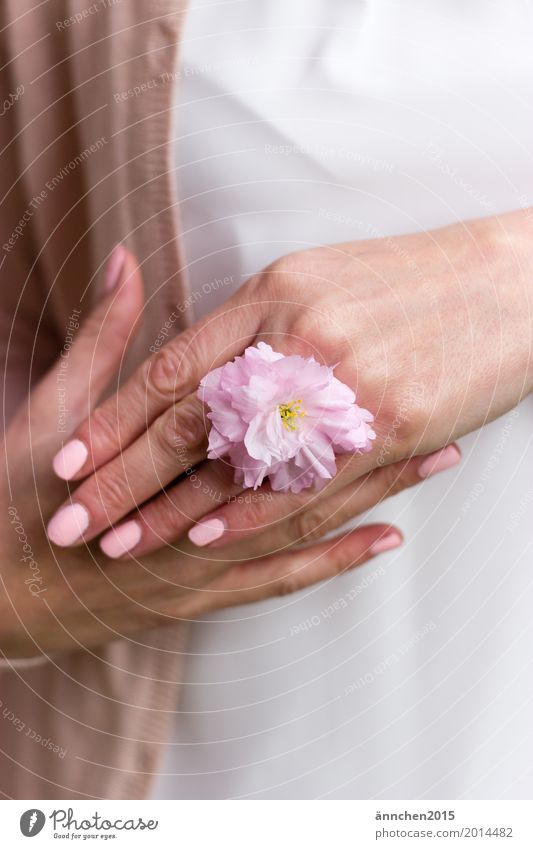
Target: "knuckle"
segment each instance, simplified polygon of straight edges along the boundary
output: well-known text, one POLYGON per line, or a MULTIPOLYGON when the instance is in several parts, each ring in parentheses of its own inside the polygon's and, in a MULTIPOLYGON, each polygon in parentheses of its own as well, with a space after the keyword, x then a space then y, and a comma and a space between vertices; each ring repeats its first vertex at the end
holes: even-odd
MULTIPOLYGON (((237 497, 230 505, 230 509, 233 508, 233 513, 234 519, 230 519, 230 524, 236 529, 260 533, 268 531, 272 531, 276 532, 279 525, 279 518, 276 514, 271 512, 270 503, 252 499, 246 501, 246 494, 252 491, 245 490, 242 497, 237 497)), ((229 468, 224 474, 229 475, 232 470, 229 468)), ((231 483, 229 489, 231 492, 231 483)))
POLYGON ((201 407, 197 403, 191 402, 178 405, 172 408, 161 416, 157 421, 154 427, 158 441, 165 454, 174 454, 184 448, 195 447, 201 444, 207 436, 207 424, 201 407))
POLYGON ((409 456, 416 452, 417 445, 421 436, 427 428, 429 419, 427 406, 428 400, 426 387, 415 381, 406 384, 402 382, 388 394, 386 409, 384 409, 384 422, 386 426, 382 435, 383 451, 392 456, 409 456))
POLYGON ((207 437, 208 433, 207 420, 205 415, 205 411, 202 405, 192 399, 190 401, 180 405, 177 417, 177 429, 190 444, 197 445, 203 442, 207 437))
POLYGON ((85 427, 84 431, 81 435, 91 447, 92 451, 114 447, 119 442, 119 428, 115 412, 106 404, 95 409, 85 427))
POLYGON ((396 494, 421 482, 420 478, 412 463, 406 463, 400 473, 396 476, 396 480, 392 485, 392 494, 396 494))
POLYGON ((408 468, 404 462, 400 465, 394 464, 383 466, 380 472, 382 476, 382 483, 383 489, 387 497, 392 496, 404 490, 410 483, 408 473, 408 468))
POLYGON ((159 350, 149 362, 149 373, 147 377, 148 384, 160 395, 167 399, 176 395, 180 387, 187 384, 190 373, 190 352, 186 352, 186 342, 183 338, 184 334, 181 335, 179 344, 175 343, 168 344, 159 350))
POLYGON ((265 271, 274 275, 283 275, 294 276, 298 279, 303 271, 313 268, 314 262, 313 248, 308 250, 296 250, 288 253, 274 260, 265 271))
POLYGON ((127 500, 128 486, 123 477, 113 470, 106 469, 105 473, 99 474, 97 473, 95 477, 95 500, 101 510, 112 515, 116 515, 121 513, 125 507, 127 500))
POLYGON ((428 422, 428 418, 424 409, 420 405, 412 408, 409 419, 399 430, 398 436, 398 440, 404 455, 409 456, 420 451, 419 443, 421 437, 427 429, 428 422))
POLYGON ((317 299, 312 310, 304 309, 300 311, 291 326, 290 332, 291 336, 291 347, 298 353, 305 356, 312 352, 316 359, 326 364, 332 361, 341 360, 345 357, 346 340, 339 331, 339 328, 330 321, 326 310, 322 308, 317 299))
POLYGON ((286 299, 287 295, 287 282, 291 284, 291 296, 304 282, 302 273, 309 265, 309 259, 304 251, 295 251, 276 259, 253 279, 256 290, 262 297, 286 299))
POLYGON ((268 530, 270 523, 265 515, 259 503, 238 503, 238 524, 241 528, 258 532, 268 530))
POLYGON ((171 497, 160 497, 142 510, 142 518, 144 523, 151 532, 156 534, 159 539, 163 540, 167 543, 173 540, 178 534, 182 532, 190 520, 185 511, 181 508, 178 499, 171 497))
POLYGON ((290 573, 275 580, 271 588, 272 594, 273 596, 282 597, 293 594, 301 589, 300 581, 295 573, 290 573))
POLYGON ((295 516, 293 520, 294 530, 298 539, 306 542, 320 540, 328 530, 326 518, 322 509, 318 508, 312 508, 303 511, 295 516))
POLYGON ((354 563, 354 559, 348 559, 345 553, 340 549, 335 549, 327 554, 329 569, 332 575, 340 575, 347 571, 354 563))

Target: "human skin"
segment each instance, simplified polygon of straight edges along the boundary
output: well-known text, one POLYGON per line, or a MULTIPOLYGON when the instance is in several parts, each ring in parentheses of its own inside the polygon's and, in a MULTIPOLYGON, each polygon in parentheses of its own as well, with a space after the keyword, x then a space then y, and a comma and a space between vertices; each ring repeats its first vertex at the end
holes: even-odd
MULTIPOLYGON (((64 500, 68 487, 52 471, 51 460, 64 438, 57 428, 56 390, 57 370, 56 365, 34 388, 9 425, 1 456, 5 471, 0 488, 0 513, 4 518, 4 531, 0 538, 0 658, 32 658, 47 653, 94 646, 156 626, 197 617, 217 609, 252 602, 293 592, 334 576, 402 543, 401 533, 384 523, 367 525, 328 540, 295 549, 294 544, 301 541, 301 517, 290 518, 277 527, 275 547, 268 532, 229 547, 222 554, 202 552, 186 539, 152 554, 123 562, 105 557, 95 544, 69 548, 52 547, 45 533, 44 521, 64 500)), ((70 353, 67 375, 69 412, 77 424, 86 419, 91 406, 117 373, 126 346, 143 306, 142 279, 133 258, 124 252, 120 268, 115 261, 116 288, 110 290, 78 333, 70 353)), ((419 481, 420 457, 396 467, 385 468, 369 478, 364 497, 368 508, 387 496, 419 481)), ((351 486, 338 497, 326 501, 323 526, 309 535, 308 542, 346 521, 361 501, 357 486, 351 486)))
POLYGON ((275 541, 280 522, 298 515, 302 539, 325 522, 324 499, 335 497, 344 487, 356 485, 355 512, 364 509, 366 477, 385 463, 397 463, 413 456, 433 452, 511 409, 532 390, 532 257, 531 218, 524 210, 505 215, 461 223, 438 230, 394 239, 360 241, 302 251, 284 257, 246 283, 234 297, 146 361, 115 398, 98 408, 73 436, 86 448, 87 460, 77 469, 68 469, 71 480, 84 480, 72 498, 86 513, 85 539, 93 539, 111 525, 118 527, 101 541, 104 548, 113 551, 123 532, 123 517, 136 526, 134 555, 146 553, 189 532, 197 546, 221 547, 269 529, 275 541), (207 418, 194 393, 202 376, 262 339, 280 352, 310 355, 329 365, 337 363, 335 375, 357 392, 358 403, 375 413, 376 446, 368 455, 339 456, 337 475, 321 492, 277 493, 251 504, 213 503, 212 492, 223 493, 222 503, 238 490, 226 465, 220 461, 205 462, 207 418), (178 449, 184 448, 188 464, 197 468, 203 488, 194 493, 186 480, 171 485, 181 464, 178 449))

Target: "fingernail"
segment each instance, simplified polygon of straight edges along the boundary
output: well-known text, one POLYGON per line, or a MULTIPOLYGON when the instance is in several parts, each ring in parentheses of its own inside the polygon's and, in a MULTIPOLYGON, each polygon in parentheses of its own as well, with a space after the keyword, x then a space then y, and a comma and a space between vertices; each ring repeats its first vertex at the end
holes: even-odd
POLYGON ((401 535, 396 531, 391 531, 379 539, 370 547, 369 551, 372 556, 391 550, 399 546, 403 542, 401 535))
POLYGON ((141 538, 141 528, 138 522, 131 520, 114 528, 105 534, 100 541, 100 547, 104 553, 111 558, 117 558, 131 551, 139 542, 141 538))
POLYGON ((69 480, 83 467, 88 455, 88 450, 81 440, 75 439, 68 442, 54 457, 52 463, 55 474, 63 480, 69 480))
POLYGON ((47 533, 50 540, 57 545, 64 547, 73 544, 83 533, 89 525, 89 515, 86 509, 80 504, 71 504, 60 509, 53 517, 48 524, 47 533))
POLYGON ((199 523, 190 529, 188 533, 189 538, 196 546, 204 546, 220 538, 223 534, 226 528, 224 522, 217 518, 212 518, 199 523))
POLYGON ((104 279, 104 291, 109 292, 115 287, 118 282, 123 265, 125 260, 126 254, 125 248, 119 243, 113 250, 108 261, 104 279))
POLYGON ((461 458, 461 454, 455 445, 450 445, 442 449, 431 454, 425 458, 418 468, 418 474, 420 478, 425 479, 435 474, 446 470, 458 464, 461 458))

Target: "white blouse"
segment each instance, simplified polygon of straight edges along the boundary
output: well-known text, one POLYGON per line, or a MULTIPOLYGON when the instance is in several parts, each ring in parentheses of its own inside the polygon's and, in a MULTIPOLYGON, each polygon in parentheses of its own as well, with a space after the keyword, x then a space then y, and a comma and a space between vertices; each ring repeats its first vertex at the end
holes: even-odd
MULTIPOLYGON (((533 405, 531 397, 513 412, 462 441, 462 465, 378 506, 368 518, 398 523, 407 538, 403 548, 379 558, 360 569, 294 596, 214 614, 193 626, 182 700, 152 795, 161 798, 530 798, 533 793, 532 640, 533 405)), ((533 19, 530 1, 381 0, 194 0, 186 23, 176 95, 176 176, 191 292, 204 293, 194 301, 199 316, 227 298, 246 278, 285 252, 320 244, 411 232, 533 204, 533 19)))

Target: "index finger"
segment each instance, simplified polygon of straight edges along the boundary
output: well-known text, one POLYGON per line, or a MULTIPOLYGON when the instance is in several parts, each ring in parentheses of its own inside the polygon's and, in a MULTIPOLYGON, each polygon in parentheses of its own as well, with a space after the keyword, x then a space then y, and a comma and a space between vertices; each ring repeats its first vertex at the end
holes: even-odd
POLYGON ((81 479, 108 462, 140 436, 164 410, 181 400, 197 388, 202 378, 212 369, 218 367, 242 352, 254 339, 259 329, 262 316, 262 301, 249 298, 249 290, 246 285, 228 302, 182 333, 147 359, 117 393, 101 404, 74 432, 70 440, 53 459, 55 473, 64 480, 81 479))

